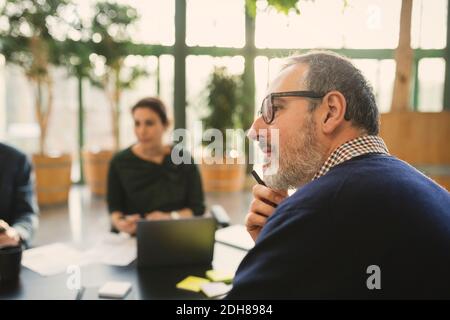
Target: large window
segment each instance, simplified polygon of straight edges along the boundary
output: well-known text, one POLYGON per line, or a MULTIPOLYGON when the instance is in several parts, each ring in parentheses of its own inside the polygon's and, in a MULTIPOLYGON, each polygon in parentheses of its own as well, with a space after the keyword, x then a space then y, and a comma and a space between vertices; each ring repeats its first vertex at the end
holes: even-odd
POLYGON ((175 0, 118 0, 119 3, 127 4, 137 9, 140 16, 141 17, 132 35, 133 40, 138 43, 152 44, 173 45, 175 41, 175 0))
MULTIPOLYGON (((381 112, 388 112, 390 108, 395 71, 393 52, 397 45, 398 39, 401 0, 317 0, 299 2, 300 16, 292 12, 286 15, 265 9, 268 1, 258 1, 255 25, 255 38, 256 56, 253 61, 255 68, 255 110, 258 109, 269 83, 276 75, 281 65, 281 57, 300 49, 318 48, 344 50, 361 70, 371 83, 381 112)), ((245 0, 186 0, 186 43, 188 54, 186 61, 186 123, 188 127, 204 114, 206 84, 214 66, 227 66, 232 74, 242 74, 244 70, 245 20, 245 0)), ((139 63, 146 66, 148 76, 140 80, 132 90, 124 92, 121 101, 122 116, 121 120, 122 148, 134 142, 133 125, 129 112, 130 107, 140 98, 159 94, 167 104, 169 113, 173 121, 175 51, 173 46, 175 41, 175 0, 116 0, 120 3, 134 6, 142 18, 130 34, 140 49, 139 54, 147 51, 148 56, 129 56, 127 63, 139 63), (167 54, 156 57, 152 45, 162 46, 167 54)), ((412 103, 417 111, 439 111, 443 109, 444 82, 446 65, 444 54, 446 46, 448 0, 414 0, 411 37, 413 48, 417 49, 413 66, 412 103)), ((19 68, 5 64, 0 55, 0 136, 28 152, 37 151, 39 130, 35 119, 32 88, 19 68)), ((77 150, 78 102, 76 79, 68 77, 63 69, 55 69, 55 83, 54 112, 50 121, 48 141, 48 149, 71 152, 75 155, 77 150)), ((112 147, 110 109, 103 92, 84 81, 84 90, 86 147, 112 147)), ((91 15, 95 0, 76 0, 83 17, 87 18, 91 15)))
MULTIPOLYGON (((150 44, 173 45, 175 40, 175 27, 174 23, 175 19, 175 0, 116 0, 117 3, 122 4, 129 5, 135 8, 139 14, 140 18, 135 27, 130 30, 130 35, 134 42, 139 43, 150 44)), ((89 18, 93 13, 93 7, 97 0, 75 0, 76 3, 83 17, 89 18)))
POLYGON ((206 99, 208 93, 206 87, 211 74, 215 67, 223 66, 227 68, 228 72, 235 75, 241 75, 244 70, 244 59, 242 56, 226 57, 196 56, 192 55, 187 57, 186 62, 186 86, 188 107, 187 110, 187 128, 191 129, 194 122, 200 119, 207 114, 205 107, 207 102, 206 99))
POLYGON ((33 99, 34 95, 33 89, 20 69, 13 65, 7 65, 4 70, 4 89, 5 95, 3 101, 5 101, 5 108, 2 108, 6 117, 5 139, 10 143, 15 145, 29 152, 33 152, 37 151, 39 129, 35 120, 34 103, 33 99), (17 94, 9 94, 13 92, 17 94))
POLYGON ((443 100, 445 72, 445 60, 441 58, 425 58, 420 60, 418 69, 419 85, 418 92, 419 96, 418 103, 418 111, 441 111, 443 107, 443 100))
POLYGON ((122 130, 121 135, 122 145, 125 146, 129 145, 135 141, 135 137, 133 129, 134 125, 130 113, 131 107, 139 100, 145 97, 152 96, 159 96, 167 106, 167 111, 170 121, 174 122, 172 116, 173 112, 173 94, 174 60, 172 55, 163 55, 158 58, 154 56, 145 57, 139 57, 139 59, 145 59, 147 67, 148 76, 139 80, 134 88, 125 92, 121 103, 123 115, 121 119, 121 126, 122 130), (159 94, 158 91, 158 78, 159 80, 159 94), (158 70, 158 63, 159 65, 159 73, 158 70))
POLYGON ((207 46, 230 47, 243 47, 245 43, 245 11, 244 0, 187 0, 186 37, 186 43, 190 46, 207 46))
POLYGON ((368 59, 354 59, 353 62, 364 74, 373 88, 380 112, 387 112, 390 110, 395 71, 395 61, 391 59, 378 60, 368 59))
MULTIPOLYGON (((356 48, 360 49, 391 48, 396 47, 398 40, 400 1, 386 0, 369 0, 347 1, 347 6, 343 0, 317 0, 315 1, 303 1, 299 2, 300 16, 292 12, 287 16, 272 10, 265 10, 258 13, 256 20, 256 46, 262 48, 356 48)), ((262 0, 258 5, 262 10, 267 4, 262 0)))
POLYGON ((413 5, 413 13, 411 37, 413 48, 432 49, 438 49, 446 47, 447 21, 447 12, 448 0, 414 0, 413 5))

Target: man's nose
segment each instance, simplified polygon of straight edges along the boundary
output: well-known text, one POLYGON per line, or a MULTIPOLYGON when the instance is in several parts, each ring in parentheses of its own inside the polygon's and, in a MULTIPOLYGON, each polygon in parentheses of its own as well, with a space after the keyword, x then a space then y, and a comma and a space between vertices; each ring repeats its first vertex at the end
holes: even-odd
POLYGON ((267 126, 263 120, 262 117, 257 117, 259 118, 255 119, 252 125, 249 130, 247 137, 252 140, 257 141, 259 140, 260 132, 261 130, 265 129, 264 131, 268 130, 267 129, 267 126))

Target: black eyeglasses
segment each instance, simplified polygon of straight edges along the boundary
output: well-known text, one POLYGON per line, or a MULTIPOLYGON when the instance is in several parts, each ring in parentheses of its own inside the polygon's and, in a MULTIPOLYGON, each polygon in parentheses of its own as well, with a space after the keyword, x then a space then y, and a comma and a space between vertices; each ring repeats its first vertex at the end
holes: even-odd
POLYGON ((273 122, 277 108, 274 105, 274 99, 282 97, 303 97, 313 99, 322 99, 325 95, 325 94, 312 91, 290 91, 284 92, 272 93, 266 96, 263 101, 259 114, 263 119, 266 124, 269 124, 273 122))

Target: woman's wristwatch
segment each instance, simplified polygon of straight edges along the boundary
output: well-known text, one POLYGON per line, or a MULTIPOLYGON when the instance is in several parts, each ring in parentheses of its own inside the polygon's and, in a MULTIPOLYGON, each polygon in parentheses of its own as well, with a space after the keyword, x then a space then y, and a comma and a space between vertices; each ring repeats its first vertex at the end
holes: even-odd
POLYGON ((171 219, 175 220, 180 219, 180 215, 178 211, 171 211, 170 215, 171 217, 171 219))

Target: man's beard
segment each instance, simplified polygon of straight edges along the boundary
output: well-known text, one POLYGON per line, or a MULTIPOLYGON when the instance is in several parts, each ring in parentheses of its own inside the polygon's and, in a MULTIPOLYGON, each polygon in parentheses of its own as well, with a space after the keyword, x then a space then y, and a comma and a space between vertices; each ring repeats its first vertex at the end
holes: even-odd
POLYGON ((278 155, 279 160, 278 169, 274 174, 268 175, 264 175, 264 180, 269 187, 276 190, 284 190, 298 188, 304 185, 312 180, 314 176, 319 170, 324 161, 324 153, 318 144, 315 132, 315 124, 311 114, 307 120, 306 118, 304 128, 297 131, 297 134, 289 138, 284 144, 284 153, 278 155))

